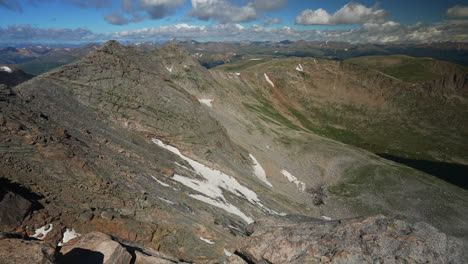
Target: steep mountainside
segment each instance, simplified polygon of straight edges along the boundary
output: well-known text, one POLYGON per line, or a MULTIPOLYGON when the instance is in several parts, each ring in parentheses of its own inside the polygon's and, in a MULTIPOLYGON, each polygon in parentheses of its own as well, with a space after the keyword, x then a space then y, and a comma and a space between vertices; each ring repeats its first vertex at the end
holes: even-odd
POLYGON ((386 153, 402 157, 438 161, 468 164, 467 141, 466 132, 468 128, 464 119, 468 113, 467 98, 468 83, 462 68, 455 65, 448 64, 456 69, 452 75, 447 74, 430 82, 414 83, 405 83, 389 75, 353 64, 304 58, 289 58, 272 60, 246 61, 233 65, 224 65, 219 68, 235 74, 238 70, 242 76, 248 77, 249 85, 255 87, 268 87, 267 92, 263 92, 266 102, 259 105, 245 104, 254 112, 264 116, 267 108, 271 108, 281 113, 286 118, 303 129, 361 147, 375 153, 386 153))
POLYGON ((462 236, 468 232, 468 191, 436 178, 378 157, 370 152, 323 137, 295 112, 310 113, 301 98, 323 98, 324 102, 340 103, 347 98, 368 102, 375 110, 387 105, 377 94, 401 92, 406 85, 387 92, 365 93, 378 81, 387 82, 389 78, 367 69, 335 62, 290 58, 284 61, 262 61, 245 71, 206 70, 185 49, 172 45, 158 50, 142 51, 111 41, 78 61, 34 78, 0 94, 0 174, 7 182, 18 183, 32 192, 43 207, 28 215, 16 231, 24 231, 32 237, 35 230, 53 223, 53 229, 46 239, 55 243, 60 240, 64 231, 72 228, 82 234, 92 231, 101 231, 126 240, 144 244, 188 262, 217 263, 224 261, 234 251, 236 240, 246 234, 246 225, 266 215, 300 214, 325 219, 338 219, 380 213, 413 221, 426 221, 451 235, 462 236), (355 84, 357 92, 337 94, 348 90, 338 81, 353 76, 349 72, 360 73, 367 81, 355 84), (334 76, 343 71, 343 77, 337 78, 335 95, 330 96, 329 76, 334 76), (316 80, 323 89, 304 85, 316 80), (316 63, 324 71, 311 71, 316 63))
POLYGON ((20 70, 9 65, 0 65, 0 85, 3 84, 7 86, 12 87, 17 85, 30 79, 34 77, 35 76, 26 73, 21 70, 20 70))

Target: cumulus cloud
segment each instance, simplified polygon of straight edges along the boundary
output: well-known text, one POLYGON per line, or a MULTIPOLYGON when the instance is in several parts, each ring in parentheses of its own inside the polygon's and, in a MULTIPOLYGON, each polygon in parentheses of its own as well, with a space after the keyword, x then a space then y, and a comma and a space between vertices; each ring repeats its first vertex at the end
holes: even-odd
POLYGON ((457 5, 453 7, 448 9, 446 12, 446 16, 450 17, 451 18, 468 18, 468 6, 465 6, 457 5))
MULTIPOLYGON (((91 7, 98 8, 103 8, 110 7, 111 5, 111 0, 62 0, 62 1, 73 5, 82 8, 87 8, 91 7)), ((42 0, 38 0, 40 1, 42 0)))
MULTIPOLYGON (((133 15, 135 17, 137 12, 146 12, 149 18, 154 19, 161 19, 165 17, 169 16, 175 13, 176 9, 184 6, 186 0, 122 0, 121 5, 122 10, 128 13, 133 15)), ((140 15, 139 18, 144 17, 140 15)))
MULTIPOLYGON (((110 7, 111 5, 111 0, 29 0, 28 3, 35 5, 45 2, 52 2, 56 1, 65 3, 73 5, 82 8, 87 8, 91 7, 98 8, 103 8, 110 7)), ((6 8, 15 11, 21 12, 23 8, 19 0, 0 0, 0 7, 6 8)))
POLYGON ((35 41, 48 42, 52 40, 56 42, 66 42, 79 41, 83 42, 100 41, 111 39, 136 41, 149 40, 165 40, 175 38, 188 38, 203 41, 246 40, 297 40, 320 41, 342 41, 356 43, 418 43, 448 41, 468 42, 467 30, 468 26, 468 20, 453 20, 434 24, 424 24, 404 25, 391 21, 383 23, 366 23, 358 29, 338 30, 302 30, 286 26, 272 28, 255 25, 247 27, 237 24, 223 24, 203 26, 184 24, 172 25, 103 34, 95 34, 85 28, 74 29, 38 28, 27 25, 18 25, 0 29, 0 42, 30 42, 35 41))
POLYGON ((296 24, 307 25, 340 25, 353 24, 376 23, 383 23, 386 19, 388 14, 384 9, 379 9, 378 5, 369 8, 361 4, 354 2, 350 2, 337 11, 333 14, 329 14, 326 10, 322 9, 313 10, 307 9, 301 12, 296 18, 296 24))
POLYGON ((263 21, 264 26, 269 26, 274 24, 278 25, 282 23, 281 19, 277 18, 268 18, 263 21))
POLYGON ((20 12, 22 11, 22 7, 21 6, 18 2, 19 1, 13 0, 0 0, 0 8, 5 8, 14 11, 20 12))
POLYGON ((63 28, 40 28, 34 27, 30 25, 15 25, 4 28, 0 27, 0 39, 4 41, 18 42, 21 41, 27 42, 40 41, 50 41, 52 40, 56 42, 59 41, 67 42, 82 41, 93 41, 103 36, 95 34, 86 28, 69 29, 63 28))
POLYGON ((192 10, 190 11, 190 15, 201 20, 214 20, 223 24, 228 23, 248 22, 257 19, 262 12, 277 10, 282 8, 287 4, 288 0, 256 0, 248 1, 244 6, 238 7, 228 0, 191 0, 192 6, 192 10))
POLYGON ((219 21, 220 23, 245 22, 251 21, 257 19, 257 12, 255 8, 253 3, 249 3, 243 7, 239 7, 232 5, 229 1, 225 0, 191 0, 192 6, 192 10, 190 11, 190 15, 199 19, 207 21, 211 19, 219 21))
POLYGON ((255 0, 253 1, 253 5, 257 10, 268 11, 277 10, 282 8, 287 4, 287 0, 255 0))
POLYGON ((436 24, 424 24, 404 25, 391 21, 383 23, 366 23, 361 28, 346 30, 301 30, 290 27, 269 28, 256 25, 249 27, 244 27, 238 24, 222 24, 214 26, 196 26, 184 24, 151 28, 147 28, 138 30, 117 32, 111 35, 111 38, 120 39, 133 39, 137 40, 150 39, 188 38, 204 41, 237 40, 243 40, 247 39, 254 40, 296 40, 323 41, 327 40, 336 41, 343 41, 357 43, 417 43, 447 41, 468 41, 468 36, 465 31, 468 26, 468 21, 448 21, 436 24))
POLYGON ((159 19, 165 17, 174 13, 176 8, 180 8, 181 7, 185 4, 185 0, 141 0, 140 3, 140 9, 145 10, 152 19, 159 19))
POLYGON ((131 19, 126 18, 124 14, 122 12, 118 11, 117 11, 112 12, 112 13, 104 15, 104 19, 109 23, 115 25, 125 25, 130 23, 131 22, 138 22, 144 19, 145 17, 137 13, 135 13, 133 14, 131 19))

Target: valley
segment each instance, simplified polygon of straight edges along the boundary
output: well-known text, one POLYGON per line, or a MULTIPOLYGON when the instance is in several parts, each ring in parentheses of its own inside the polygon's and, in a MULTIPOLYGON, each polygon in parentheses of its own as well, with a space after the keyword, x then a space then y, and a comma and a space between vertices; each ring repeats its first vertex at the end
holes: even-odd
MULTIPOLYGON (((27 211, 12 230, 32 237, 37 230, 50 230, 43 239, 55 248, 69 229, 85 235, 97 231, 108 234, 129 248, 133 245, 149 256, 167 255, 175 263, 223 263, 235 256, 254 260, 261 250, 253 247, 258 239, 271 239, 268 232, 285 232, 281 238, 287 238, 288 227, 303 228, 303 223, 315 223, 324 234, 354 230, 392 237, 392 230, 409 241, 421 233, 453 240, 457 252, 467 245, 462 238, 468 233, 468 192, 464 173, 468 164, 468 100, 468 80, 465 67, 449 62, 400 55, 332 57, 325 52, 316 56, 313 49, 299 57, 303 45, 317 45, 303 42, 252 45, 242 46, 230 52, 243 55, 221 56, 233 43, 180 43, 157 46, 133 45, 124 46, 116 41, 109 41, 101 46, 89 45, 84 52, 72 57, 56 55, 64 61, 58 68, 51 67, 45 62, 57 63, 52 55, 14 65, 20 69, 37 69, 38 77, 29 76, 17 84, 0 83, 0 175, 6 183, 2 192, 18 192, 41 208, 27 211), (460 170, 425 170, 421 167, 431 167, 424 162, 454 167, 460 170), (281 49, 295 51, 291 47, 302 47, 292 55, 280 56, 281 49), (200 56, 200 50, 193 52, 190 47, 209 50, 214 54, 200 56), (202 60, 204 56, 220 59, 222 63, 202 60)), ((364 46, 339 43, 326 43, 331 46, 360 51, 364 46)), ((454 254, 456 261, 464 257, 463 253, 454 254)))

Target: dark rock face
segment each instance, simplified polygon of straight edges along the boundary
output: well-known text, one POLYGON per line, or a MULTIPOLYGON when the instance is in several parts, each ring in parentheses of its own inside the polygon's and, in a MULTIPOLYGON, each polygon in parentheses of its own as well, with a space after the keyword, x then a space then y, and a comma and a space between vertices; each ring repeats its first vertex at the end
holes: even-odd
POLYGON ((35 241, 28 241, 20 239, 12 239, 9 238, 0 240, 0 263, 5 264, 50 264, 54 263, 55 257, 55 249, 53 248, 35 241))
POLYGON ((4 66, 0 65, 0 84, 3 84, 12 87, 22 83, 34 77, 34 75, 33 75, 26 73, 19 69, 13 67, 9 65, 8 66, 4 66))
POLYGON ((238 246, 238 253, 251 263, 466 263, 468 256, 468 240, 449 236, 422 222, 411 224, 404 221, 378 216, 374 217, 334 221, 322 221, 292 218, 279 220, 272 218, 262 219, 252 226, 253 232, 250 237, 244 239, 238 246))
POLYGON ((27 200, 19 195, 11 192, 3 193, 2 194, 0 190, 0 231, 7 231, 20 225, 24 218, 29 212, 31 208, 31 203, 27 200))

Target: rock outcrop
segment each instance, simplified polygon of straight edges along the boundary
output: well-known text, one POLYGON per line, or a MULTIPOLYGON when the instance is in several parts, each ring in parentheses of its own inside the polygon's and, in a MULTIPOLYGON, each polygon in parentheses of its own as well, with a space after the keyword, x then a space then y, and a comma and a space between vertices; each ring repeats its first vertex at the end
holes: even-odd
POLYGON ((10 192, 2 193, 0 189, 0 231, 7 232, 16 227, 20 225, 26 215, 30 212, 31 208, 31 203, 20 195, 10 192))
POLYGON ((55 260, 55 249, 51 247, 36 241, 30 241, 21 239, 11 238, 4 239, 0 239, 0 263, 5 264, 53 264, 55 260))
POLYGON ((129 264, 133 258, 122 245, 115 241, 113 241, 111 237, 105 234, 98 232, 92 232, 68 242, 61 250, 60 252, 63 256, 59 259, 59 263, 89 263, 118 264, 129 264))
POLYGON ((261 219, 251 227, 251 235, 239 243, 237 253, 250 263, 293 264, 306 263, 400 263, 465 263, 468 259, 468 240, 448 236, 428 224, 421 222, 413 224, 400 220, 380 216, 332 221, 323 221, 307 217, 289 216, 282 218, 269 218, 261 219))

